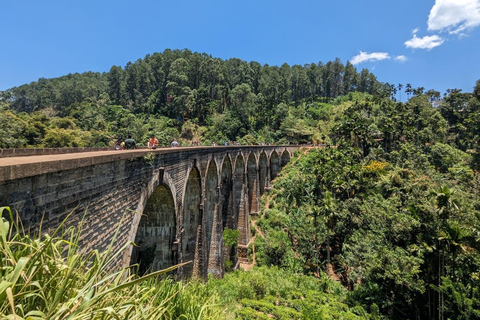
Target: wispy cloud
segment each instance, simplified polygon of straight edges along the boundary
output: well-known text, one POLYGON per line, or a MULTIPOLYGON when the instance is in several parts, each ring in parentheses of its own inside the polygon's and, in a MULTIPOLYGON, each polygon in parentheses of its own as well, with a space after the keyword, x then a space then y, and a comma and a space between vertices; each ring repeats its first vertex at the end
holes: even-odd
POLYGON ((395 57, 394 60, 399 62, 403 62, 402 63, 407 61, 409 59, 404 55, 399 55, 395 57))
POLYGON ((404 43, 408 48, 417 49, 425 49, 429 50, 433 49, 433 48, 441 45, 444 43, 444 39, 437 35, 427 36, 420 38, 419 38, 414 34, 412 39, 409 40, 404 43))
POLYGON ((388 53, 384 52, 377 52, 369 53, 361 51, 360 52, 360 53, 352 58, 350 62, 354 65, 369 61, 378 61, 387 59, 391 59, 388 53))
POLYGON ((431 9, 428 21, 428 31, 447 31, 451 34, 460 34, 464 31, 479 26, 480 24, 480 0, 436 0, 435 4, 431 9))

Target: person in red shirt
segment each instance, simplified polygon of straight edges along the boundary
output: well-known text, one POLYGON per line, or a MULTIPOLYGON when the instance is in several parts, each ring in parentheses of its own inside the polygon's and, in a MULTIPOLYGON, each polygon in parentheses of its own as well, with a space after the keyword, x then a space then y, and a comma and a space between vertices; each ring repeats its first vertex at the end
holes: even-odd
POLYGON ((150 140, 148 141, 148 145, 147 145, 149 149, 156 149, 158 146, 158 139, 156 139, 155 134, 152 134, 150 140))

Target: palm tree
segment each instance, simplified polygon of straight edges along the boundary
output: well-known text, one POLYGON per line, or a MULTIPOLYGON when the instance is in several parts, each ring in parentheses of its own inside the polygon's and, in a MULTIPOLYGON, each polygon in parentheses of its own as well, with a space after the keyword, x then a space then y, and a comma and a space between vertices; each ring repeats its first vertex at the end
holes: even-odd
POLYGON ((409 83, 407 83, 405 89, 405 91, 407 95, 407 101, 410 97, 411 92, 412 94, 412 85, 409 83))
MULTIPOLYGON (((452 213, 459 210, 457 199, 454 198, 455 192, 454 190, 450 190, 447 186, 441 186, 439 191, 435 191, 437 206, 437 210, 440 220, 437 227, 438 247, 438 287, 440 287, 442 283, 442 278, 445 271, 445 249, 447 249, 447 243, 441 240, 447 239, 450 233, 454 234, 453 230, 449 230, 448 219, 452 213)), ((443 320, 444 302, 444 294, 440 289, 438 298, 439 312, 439 319, 443 320)))

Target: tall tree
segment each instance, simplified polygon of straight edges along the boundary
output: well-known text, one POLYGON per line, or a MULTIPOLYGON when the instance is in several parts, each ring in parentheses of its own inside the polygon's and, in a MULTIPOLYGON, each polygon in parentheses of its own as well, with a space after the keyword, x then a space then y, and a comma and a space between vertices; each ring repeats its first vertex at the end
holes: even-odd
POLYGON ((108 91, 110 98, 114 104, 122 104, 124 101, 124 92, 125 88, 124 81, 124 73, 122 68, 118 66, 112 66, 108 75, 108 91))
POLYGON ((167 103, 170 108, 170 112, 177 118, 183 121, 186 116, 191 117, 191 90, 187 85, 189 80, 187 75, 188 63, 184 58, 177 58, 171 65, 169 71, 167 82, 167 88, 168 92, 167 103))
POLYGON ((397 87, 397 88, 399 95, 399 101, 401 101, 401 91, 403 87, 403 84, 399 83, 397 87))
POLYGON ((412 85, 409 83, 407 83, 405 87, 405 92, 407 95, 407 99, 411 98, 410 97, 410 95, 413 91, 412 90, 412 85))
POLYGON ((349 62, 351 61, 347 61, 345 68, 343 79, 343 90, 344 94, 355 91, 357 88, 357 75, 356 68, 349 62))

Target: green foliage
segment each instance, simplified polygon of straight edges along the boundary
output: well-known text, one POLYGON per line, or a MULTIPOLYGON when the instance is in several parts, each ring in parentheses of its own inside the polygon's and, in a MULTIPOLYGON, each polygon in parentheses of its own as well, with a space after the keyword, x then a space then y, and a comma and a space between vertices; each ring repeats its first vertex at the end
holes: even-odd
POLYGON ((43 140, 43 146, 48 148, 69 147, 85 147, 89 145, 89 141, 91 138, 91 133, 79 130, 65 129, 51 129, 47 131, 47 132, 43 140))
POLYGON ((406 142, 398 143, 398 151, 384 152, 377 148, 370 149, 369 155, 364 160, 358 149, 347 147, 312 150, 298 159, 295 164, 284 169, 280 178, 275 179, 270 195, 274 200, 257 223, 264 236, 256 239, 256 254, 259 265, 275 265, 293 271, 316 276, 326 272, 342 281, 344 286, 351 289, 347 301, 351 307, 360 304, 375 317, 386 317, 390 319, 421 318, 436 318, 440 312, 449 317, 478 318, 478 269, 480 265, 479 239, 480 221, 477 211, 480 206, 480 198, 474 187, 473 174, 460 176, 452 171, 464 167, 469 161, 469 155, 446 145, 419 146, 406 142))
POLYGON ((437 289, 447 296, 452 298, 446 300, 445 313, 445 318, 466 319, 480 319, 480 296, 479 287, 474 285, 466 285, 457 282, 448 277, 442 277, 442 285, 437 289))
POLYGON ((333 133, 343 141, 361 149, 365 157, 369 154, 371 148, 381 146, 386 152, 398 151, 401 143, 407 142, 420 146, 442 141, 447 128, 447 124, 438 111, 431 105, 426 96, 418 96, 411 99, 406 103, 396 103, 387 99, 368 98, 364 100, 354 100, 353 104, 347 108, 339 122, 333 129, 333 133))
POLYGON ((468 165, 470 161, 470 156, 464 152, 461 151, 449 145, 438 143, 430 147, 430 155, 432 164, 441 172, 444 173, 448 172, 449 167, 450 168, 468 165))
POLYGON ((351 308, 346 304, 347 292, 340 284, 329 279, 323 273, 320 279, 313 277, 301 275, 274 267, 259 267, 248 272, 237 271, 225 275, 225 278, 221 280, 210 278, 207 285, 216 289, 227 309, 239 319, 298 319, 371 319, 362 307, 351 308))
POLYGON ((2 217, 0 227, 0 317, 10 319, 104 319, 108 318, 121 319, 220 319, 224 317, 222 311, 214 305, 219 299, 214 291, 201 284, 192 282, 186 285, 168 279, 160 280, 160 276, 178 267, 176 266, 141 277, 131 274, 128 268, 115 271, 111 271, 111 265, 125 249, 126 245, 118 251, 113 251, 111 246, 104 252, 93 251, 79 253, 78 242, 80 230, 64 229, 62 224, 52 235, 46 234, 40 237, 32 237, 18 232, 18 221, 12 220, 11 213, 9 221, 2 217))
POLYGON ((238 242, 239 230, 230 229, 226 228, 223 232, 223 238, 225 246, 230 247, 236 245, 237 245, 238 242))
POLYGON ((147 155, 143 156, 143 160, 147 165, 152 166, 155 160, 155 156, 156 157, 154 153, 150 152, 147 155))
MULTIPOLYGON (((174 121, 186 144, 199 140, 220 141, 233 141, 243 139, 247 143, 270 143, 284 139, 284 143, 320 141, 331 126, 317 123, 330 121, 333 107, 325 103, 344 94, 357 90, 373 93, 376 81, 374 76, 364 71, 359 75, 351 63, 346 66, 337 58, 334 62, 291 66, 285 64, 280 67, 264 65, 254 62, 248 63, 239 59, 223 60, 187 50, 166 50, 162 53, 156 53, 122 67, 114 66, 106 73, 87 72, 50 79, 41 78, 36 82, 9 89, 1 93, 2 103, 1 117, 9 109, 12 114, 24 112, 29 115, 40 112, 51 118, 50 129, 98 131, 112 138, 106 144, 131 133, 139 145, 143 145, 150 132, 162 133, 168 127, 150 120, 165 117, 174 121), (183 125, 190 120, 201 126, 208 124, 208 128, 201 130, 183 125), (288 124, 284 124, 289 115, 288 124)), ((10 121, 11 139, 0 147, 41 146, 45 134, 35 129, 36 125, 30 126, 10 121)), ((50 137, 47 145, 75 146, 70 138, 53 142, 50 137)), ((165 139, 173 137, 173 132, 167 132, 165 139)), ((101 143, 94 140, 86 145, 101 143)))
POLYGON ((162 132, 157 133, 156 138, 157 138, 159 142, 159 146, 170 146, 172 142, 174 139, 178 139, 179 134, 177 129, 172 127, 168 127, 161 131, 162 132))
MULTIPOLYGON (((241 141, 245 143, 335 143, 340 140, 355 144, 367 156, 370 149, 380 146, 386 151, 399 150, 399 141, 421 145, 443 142, 453 143, 462 150, 476 150, 480 126, 478 84, 472 94, 451 89, 438 109, 432 108, 431 101, 439 101, 439 93, 433 90, 416 89, 406 86, 407 95, 413 92, 414 96, 405 103, 395 103, 396 87, 387 83, 381 84, 366 68, 358 72, 351 63, 344 64, 338 59, 318 64, 270 66, 236 59, 223 60, 187 50, 166 50, 126 64, 124 67, 114 66, 104 74, 90 72, 51 79, 42 78, 35 82, 1 92, 0 120, 8 124, 10 135, 2 135, 1 147, 42 146, 47 129, 81 130, 87 132, 96 131, 101 138, 87 139, 87 146, 112 145, 116 139, 131 134, 140 146, 145 144, 151 132, 163 135, 163 145, 169 145, 173 136, 187 145, 202 139, 206 143, 226 141, 241 141), (39 119, 38 114, 43 114, 48 120, 39 119)), ((50 138, 45 145, 79 145, 68 138, 52 142, 50 138)))
POLYGON ((23 134, 27 125, 27 124, 9 111, 0 112, 0 148, 20 148, 25 146, 27 141, 23 134))
POLYGON ((309 104, 307 111, 310 117, 311 117, 315 120, 329 120, 331 114, 332 114, 333 110, 333 106, 329 104, 323 103, 317 103, 313 104, 309 104))

